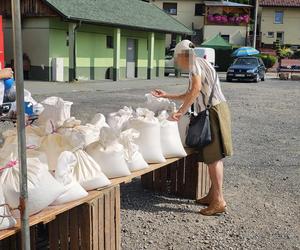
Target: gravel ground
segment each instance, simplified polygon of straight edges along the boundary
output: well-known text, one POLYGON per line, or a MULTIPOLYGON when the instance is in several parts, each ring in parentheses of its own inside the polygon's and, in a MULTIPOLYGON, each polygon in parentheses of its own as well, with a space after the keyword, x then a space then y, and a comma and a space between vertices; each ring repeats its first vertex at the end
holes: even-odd
MULTIPOLYGON (((223 90, 231 106, 233 123, 233 136, 235 155, 225 161, 225 178, 224 189, 228 207, 228 213, 217 217, 202 217, 198 212, 202 206, 195 205, 193 200, 180 199, 170 196, 162 196, 142 189, 139 179, 122 186, 122 249, 258 249, 300 249, 300 139, 299 135, 300 127, 300 82, 269 80, 258 84, 250 83, 223 83, 223 90)), ((165 83, 144 86, 140 85, 131 89, 103 91, 105 90, 57 93, 58 96, 74 101, 73 114, 84 121, 88 121, 95 112, 109 113, 125 105, 136 106, 143 101, 143 94, 153 87, 159 85, 166 90, 179 91, 184 90, 186 79, 182 79, 173 85, 170 80, 165 83)), ((46 95, 34 95, 37 100, 43 99, 46 95)), ((7 124, 0 129, 7 128, 7 124)))

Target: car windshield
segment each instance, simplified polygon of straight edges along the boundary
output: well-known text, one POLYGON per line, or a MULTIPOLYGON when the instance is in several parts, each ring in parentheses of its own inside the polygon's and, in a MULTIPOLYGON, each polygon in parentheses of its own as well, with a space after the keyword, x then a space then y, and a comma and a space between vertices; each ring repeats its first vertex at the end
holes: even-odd
POLYGON ((234 65, 245 65, 254 66, 258 65, 258 62, 256 58, 238 58, 234 63, 234 65))

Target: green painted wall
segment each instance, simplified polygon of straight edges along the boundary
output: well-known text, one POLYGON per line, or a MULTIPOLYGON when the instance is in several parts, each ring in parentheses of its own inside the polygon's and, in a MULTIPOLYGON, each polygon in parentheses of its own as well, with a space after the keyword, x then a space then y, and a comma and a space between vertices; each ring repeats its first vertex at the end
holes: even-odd
MULTIPOLYGON (((106 47, 106 35, 113 36, 113 28, 94 25, 83 24, 78 29, 76 35, 76 77, 80 80, 100 80, 110 78, 113 65, 113 49, 106 47)), ((128 38, 137 39, 137 77, 141 79, 147 79, 147 73, 148 55, 147 44, 148 32, 127 30, 121 29, 120 78, 121 79, 126 79, 126 62, 127 40, 128 38)), ((52 58, 59 57, 64 58, 64 80, 68 80, 69 68, 69 48, 67 45, 67 36, 68 24, 55 18, 50 20, 49 41, 49 65, 51 65, 52 58)), ((165 34, 155 33, 155 41, 154 64, 153 77, 159 76, 163 76, 164 67, 165 45, 165 34)), ((51 67, 49 70, 49 74, 51 77, 51 67)))
POLYGON ((156 37, 155 35, 155 41, 154 60, 154 69, 155 69, 152 75, 158 77, 162 77, 164 76, 165 58, 165 39, 161 39, 161 36, 160 38, 158 34, 156 37))
POLYGON ((53 58, 63 58, 64 60, 64 80, 68 82, 69 76, 69 49, 67 45, 67 37, 68 25, 66 22, 62 22, 60 19, 56 18, 50 18, 49 21, 49 66, 50 64, 49 72, 50 80, 52 77, 52 62, 53 58))

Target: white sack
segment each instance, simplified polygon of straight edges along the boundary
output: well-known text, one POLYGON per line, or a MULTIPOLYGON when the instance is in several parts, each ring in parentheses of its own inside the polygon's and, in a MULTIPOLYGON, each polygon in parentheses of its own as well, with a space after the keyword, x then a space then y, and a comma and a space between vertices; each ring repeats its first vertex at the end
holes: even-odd
POLYGON ((119 142, 123 145, 124 149, 124 156, 128 166, 131 172, 140 170, 148 167, 147 163, 144 159, 142 155, 139 151, 139 147, 134 143, 134 140, 138 138, 140 134, 137 130, 131 129, 130 129, 123 131, 120 135, 119 142))
POLYGON ((146 99, 146 102, 144 103, 144 107, 156 113, 160 112, 161 111, 166 110, 173 113, 176 108, 176 104, 168 99, 166 98, 159 98, 155 97, 150 93, 149 93, 145 95, 146 99))
POLYGON ((57 129, 59 123, 63 122, 67 119, 70 118, 71 107, 73 103, 68 101, 64 101, 63 99, 58 97, 53 96, 47 98, 43 101, 40 103, 43 105, 44 109, 42 113, 40 115, 38 120, 38 124, 44 127, 47 123, 51 122, 52 127, 53 125, 53 130, 57 129))
POLYGON ((90 124, 82 125, 80 120, 76 120, 73 116, 64 122, 62 126, 58 129, 58 133, 62 135, 68 142, 68 143, 74 147, 77 147, 84 148, 88 145, 98 140, 99 138, 100 133, 100 129, 94 125, 90 124))
POLYGON ((73 179, 73 175, 74 169, 77 165, 77 159, 75 155, 71 152, 67 151, 65 151, 59 156, 58 161, 58 163, 57 168, 55 172, 55 177, 57 181, 61 183, 65 187, 66 191, 57 198, 52 204, 53 205, 59 205, 86 197, 88 194, 85 190, 77 181, 73 179))
POLYGON ((95 126, 100 130, 102 130, 100 129, 104 127, 108 127, 110 126, 106 123, 106 119, 104 115, 100 113, 97 113, 93 118, 90 123, 91 124, 95 126))
POLYGON ((129 120, 133 115, 133 111, 131 107, 129 107, 125 106, 125 107, 119 110, 118 112, 110 113, 107 118, 108 125, 117 133, 119 133, 124 130, 127 126, 129 120))
POLYGON ((190 121, 190 115, 183 115, 178 122, 178 126, 180 135, 181 141, 184 147, 187 147, 186 143, 185 143, 188 130, 190 121))
POLYGON ((49 170, 53 171, 56 170, 58 158, 63 151, 70 151, 72 148, 63 136, 57 133, 53 133, 48 135, 44 137, 43 138, 41 146, 38 150, 45 153, 47 157, 49 170))
MULTIPOLYGON (((16 129, 11 129, 4 132, 3 133, 4 142, 2 147, 0 150, 0 162, 4 160, 12 154, 17 156, 18 148, 17 133, 16 129)), ((42 141, 42 137, 40 135, 40 131, 38 127, 32 126, 27 126, 25 130, 26 134, 26 145, 27 149, 38 149, 40 146, 42 141)))
MULTIPOLYGON (((27 125, 25 129, 26 141, 26 147, 29 148, 38 148, 41 146, 43 133, 42 134, 42 130, 39 127, 32 125, 28 126, 27 125)), ((16 144, 18 143, 17 138, 17 130, 15 127, 14 129, 6 130, 6 131, 2 133, 2 135, 5 141, 3 147, 7 144, 16 144)))
POLYGON ((164 157, 168 158, 177 157, 183 157, 187 156, 186 152, 182 144, 180 136, 178 127, 178 123, 175 121, 169 121, 167 112, 163 111, 160 115, 159 117, 161 128, 161 144, 164 157))
POLYGON ((77 164, 73 172, 73 179, 80 183, 81 186, 87 191, 104 187, 110 185, 111 183, 108 179, 103 170, 97 162, 89 155, 84 151, 80 149, 76 151, 75 150, 74 155, 75 155, 77 160, 77 164))
MULTIPOLYGON (((43 164, 38 158, 27 158, 27 170, 28 192, 28 208, 29 216, 39 212, 48 206, 56 200, 66 189, 49 173, 47 169, 47 165, 43 164)), ((11 168, 5 169, 2 174, 0 179, 3 186, 3 190, 7 204, 13 208, 17 208, 19 205, 19 199, 20 195, 19 186, 19 167, 17 161, 14 161, 15 166, 11 168)), ((14 213, 15 217, 19 217, 19 212, 14 213)))
POLYGON ((5 202, 5 198, 3 192, 2 185, 0 182, 0 230, 3 230, 11 228, 15 226, 16 225, 16 221, 13 217, 8 206, 5 202))
POLYGON ((124 156, 124 148, 119 142, 118 144, 117 138, 114 134, 111 128, 102 128, 100 134, 100 141, 94 143, 89 145, 86 149, 88 153, 100 166, 105 175, 109 178, 114 178, 118 177, 127 176, 131 174, 126 163, 124 156))
POLYGON ((133 141, 138 145, 138 146, 141 153, 143 157, 147 163, 162 163, 166 161, 163 155, 162 150, 160 136, 160 124, 157 118, 155 118, 153 112, 146 109, 137 108, 137 117, 129 120, 128 127, 139 131, 140 136, 133 141))

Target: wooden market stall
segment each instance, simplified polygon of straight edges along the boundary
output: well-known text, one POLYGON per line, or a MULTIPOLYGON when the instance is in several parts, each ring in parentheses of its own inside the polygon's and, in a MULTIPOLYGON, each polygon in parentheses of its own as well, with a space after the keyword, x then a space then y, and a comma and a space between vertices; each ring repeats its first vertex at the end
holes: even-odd
MULTIPOLYGON (((151 164, 148 168, 134 172, 129 176, 119 178, 111 179, 112 184, 110 186, 100 190, 91 191, 88 196, 82 199, 62 205, 56 206, 50 206, 39 213, 30 217, 31 250, 48 248, 52 250, 80 249, 84 250, 117 249, 121 248, 120 188, 120 185, 130 182, 134 178, 141 177, 143 187, 161 193, 166 193, 191 199, 197 199, 202 197, 208 192, 210 185, 207 166, 203 164, 198 164, 195 151, 187 148, 188 156, 184 158, 176 158, 168 159, 164 164, 151 164)), ((0 250, 7 250, 20 249, 20 224, 18 223, 16 227, 8 230, 0 231, 0 250)))

